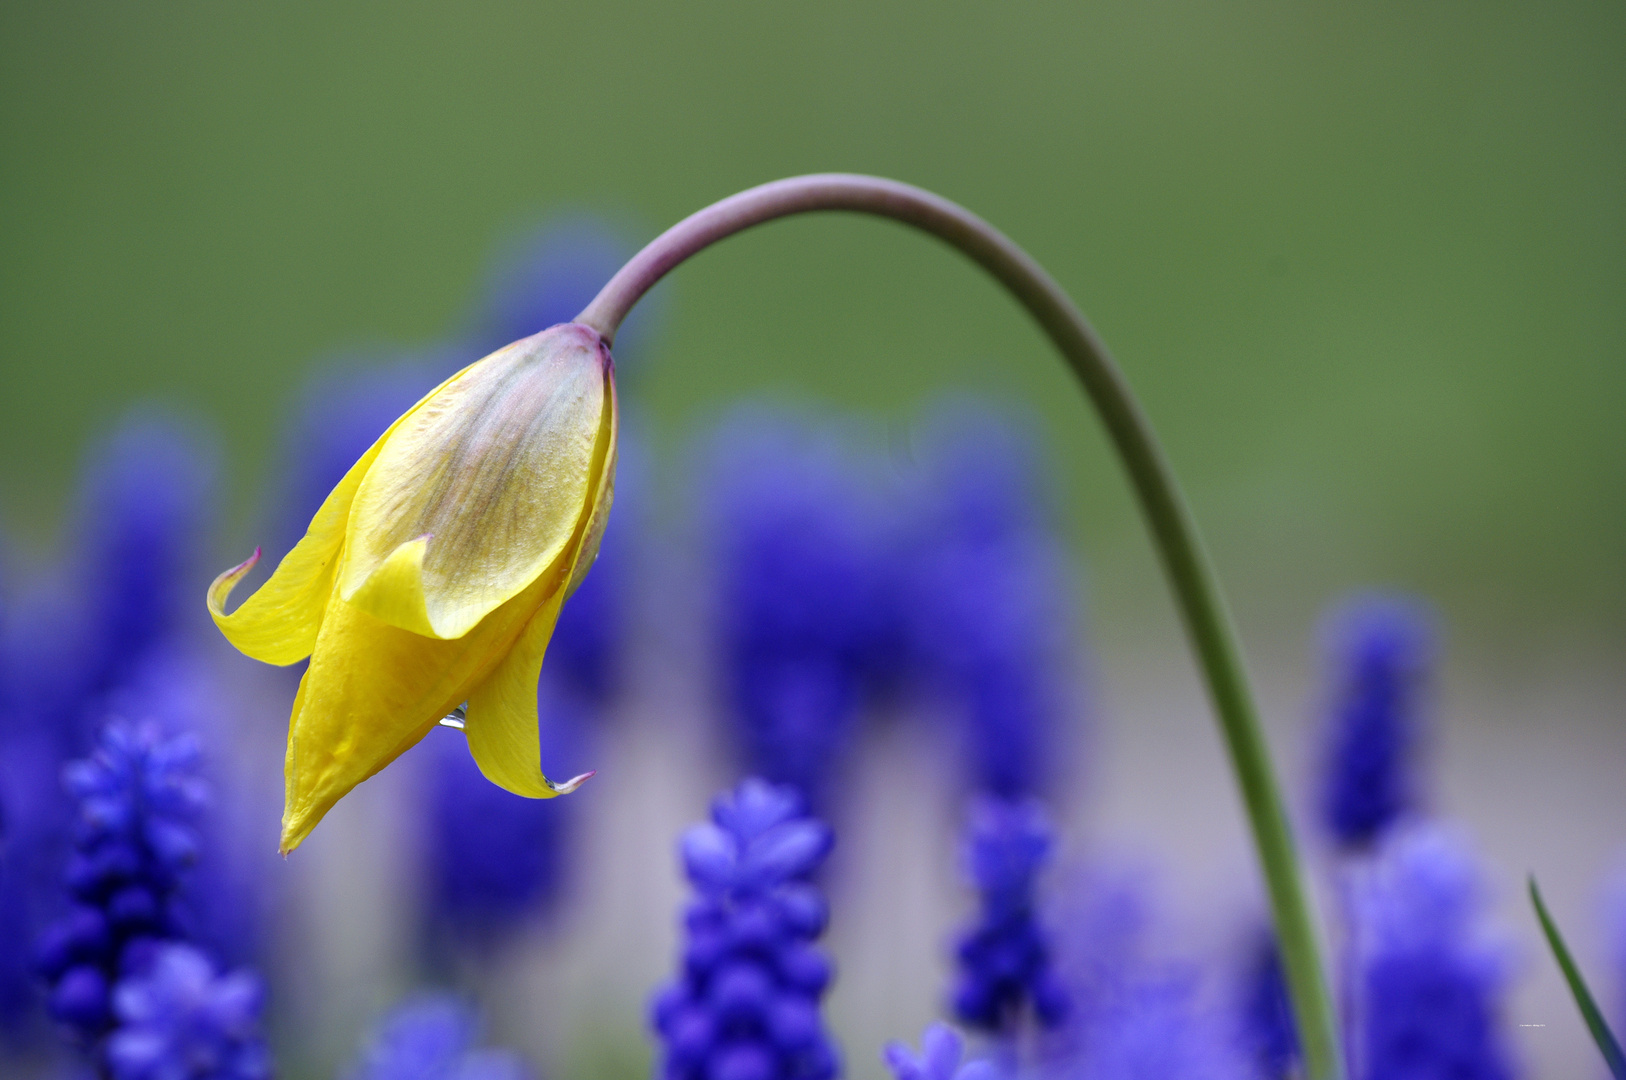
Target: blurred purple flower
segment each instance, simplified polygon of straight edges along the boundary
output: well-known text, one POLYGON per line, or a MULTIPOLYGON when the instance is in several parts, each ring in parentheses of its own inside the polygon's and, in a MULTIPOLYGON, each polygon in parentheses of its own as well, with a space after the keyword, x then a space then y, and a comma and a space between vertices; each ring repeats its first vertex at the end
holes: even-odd
POLYGON ((599 719, 625 684, 625 642, 628 635, 641 536, 647 524, 645 505, 647 464, 636 425, 624 417, 618 441, 614 507, 601 540, 598 556, 590 572, 561 610, 547 654, 542 677, 555 692, 571 698, 599 719))
POLYGON ((87 616, 85 647, 90 692, 103 692, 129 678, 132 672, 185 623, 201 623, 195 612, 196 572, 201 565, 212 499, 215 453, 186 424, 161 414, 136 413, 127 418, 97 452, 83 482, 79 574, 87 616))
POLYGON ((712 554, 717 574, 723 688, 747 769, 777 783, 791 783, 818 807, 854 733, 865 684, 884 645, 888 615, 875 519, 867 494, 848 456, 837 445, 837 433, 788 414, 756 411, 739 414, 721 428, 712 446, 713 473, 709 511, 712 554))
POLYGON ((1353 1052, 1361 1080, 1505 1080, 1515 1074, 1500 1014, 1511 962, 1505 948, 1485 938, 1482 873, 1463 839, 1438 825, 1422 825, 1393 832, 1380 843, 1368 872, 1357 878, 1352 896, 1353 957, 1358 971, 1353 1052))
POLYGON ((270 1054, 259 1028, 264 992, 259 978, 246 970, 219 976, 206 954, 185 944, 159 945, 144 968, 119 982, 112 997, 118 1026, 106 1041, 106 1067, 111 1080, 269 1080, 273 1070, 270 1054))
POLYGON ((15 1028, 20 1008, 29 1001, 26 958, 48 912, 58 909, 59 862, 69 842, 75 804, 63 793, 59 775, 66 760, 88 752, 108 711, 128 707, 174 681, 189 629, 206 624, 194 592, 202 566, 215 470, 214 449, 186 421, 151 408, 133 411, 88 455, 76 501, 76 534, 56 572, 39 575, 12 609, 0 643, 0 677, 7 701, 0 713, 0 809, 5 816, 0 884, 0 1022, 15 1028))
POLYGON ((121 974, 142 967, 155 942, 183 936, 176 900, 182 874, 196 859, 199 843, 194 821, 207 796, 197 773, 197 742, 189 736, 165 738, 154 724, 133 724, 114 720, 105 725, 92 757, 69 764, 63 779, 79 810, 76 836, 64 878, 73 906, 41 933, 36 947, 38 972, 49 982, 49 1013, 87 1045, 96 1042, 113 1024, 111 988, 121 974))
POLYGON ((1037 916, 1034 891, 1037 877, 1048 861, 1052 844, 1051 830, 1036 800, 1012 802, 985 796, 973 801, 965 846, 966 872, 980 894, 979 918, 962 934, 957 947, 958 972, 952 996, 954 1014, 967 1025, 1003 1035, 1014 1035, 1028 1009, 1044 1028, 1056 1027, 1067 1015, 1067 994, 1052 970, 1051 943, 1037 916))
POLYGON ((1283 1080, 1292 1075, 1297 1067, 1299 1047, 1278 946, 1273 930, 1262 928, 1256 934, 1250 948, 1242 985, 1238 1020, 1243 1047, 1253 1058, 1264 1080, 1283 1080))
POLYGON ((1434 659, 1433 621, 1425 606, 1407 597, 1374 594, 1354 597, 1338 606, 1326 619, 1323 632, 1328 680, 1320 807, 1323 824, 1339 848, 1358 849, 1376 842, 1403 814, 1417 806, 1413 760, 1422 725, 1423 690, 1434 659))
POLYGON ((1064 1023, 1042 1043, 1045 1077, 1054 1080, 1240 1080, 1258 1075, 1237 1036, 1231 1013, 1206 994, 1201 972, 1189 962, 1167 957, 1168 930, 1153 916, 1144 873, 1121 867, 1096 866, 1075 873, 1065 887, 1056 919, 1056 972, 1069 991, 1069 1010, 1064 1023))
POLYGON ((840 1069, 836 1050, 824 1027, 818 1006, 830 980, 830 963, 812 943, 824 930, 828 912, 822 895, 808 880, 829 852, 833 836, 822 822, 801 815, 802 797, 792 788, 749 778, 713 803, 712 822, 688 829, 680 846, 686 873, 699 896, 687 909, 682 965, 677 980, 662 991, 653 1004, 653 1024, 661 1039, 662 1059, 656 1074, 666 1080, 831 1080, 840 1069))
POLYGON ((942 1023, 932 1023, 922 1033, 920 1054, 916 1055, 906 1044, 894 1041, 883 1050, 882 1059, 892 1073, 895 1080, 995 1080, 999 1073, 990 1062, 975 1060, 962 1063, 963 1040, 953 1029, 942 1023))
POLYGON ((532 1072, 518 1055, 505 1049, 475 1048, 481 1023, 477 1011, 463 1000, 448 994, 421 994, 397 1006, 379 1022, 368 1039, 355 1066, 348 1072, 348 1080, 530 1080, 532 1072))
MULTIPOLYGON (((434 952, 446 946, 495 947, 534 913, 546 911, 559 898, 569 867, 570 846, 577 807, 574 799, 532 800, 515 795, 490 782, 478 771, 462 734, 444 728, 431 732, 423 743, 427 772, 429 820, 425 840, 428 927, 434 952)), ((580 706, 571 699, 548 693, 545 685, 539 705, 545 767, 580 772, 587 725, 580 706)))
POLYGON ((1048 1073, 1057 1080, 1247 1080, 1254 1075, 1237 1052, 1223 1024, 1201 1004, 1196 976, 1185 970, 1171 969, 1142 975, 1127 985, 1094 1019, 1091 1030, 1078 1055, 1059 1064, 1048 1073))
POLYGON ((1034 447, 1017 422, 983 406, 963 405, 945 409, 928 424, 925 448, 926 498, 909 540, 907 601, 912 652, 927 686, 963 722, 965 766, 974 786, 1007 799, 1042 792, 1054 762, 1055 725, 1063 701, 1058 675, 1068 667, 1069 581, 1060 547, 1048 523, 1034 447))

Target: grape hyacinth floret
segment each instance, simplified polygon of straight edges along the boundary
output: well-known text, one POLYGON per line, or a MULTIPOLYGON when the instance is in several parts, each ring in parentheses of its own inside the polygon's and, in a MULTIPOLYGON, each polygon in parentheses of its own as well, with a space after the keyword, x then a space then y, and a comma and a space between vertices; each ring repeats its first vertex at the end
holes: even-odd
POLYGON ((1265 1080, 1278 1080, 1292 1075, 1299 1056, 1297 1037, 1286 988, 1279 947, 1274 932, 1261 928, 1252 944, 1242 987, 1239 1015, 1241 1041, 1265 1080))
POLYGON ((1033 449, 1014 423, 982 409, 956 408, 938 417, 930 440, 928 486, 914 531, 907 571, 910 655, 926 687, 962 723, 964 768, 973 787, 1010 799, 1044 792, 1063 695, 1056 677, 1066 653, 1068 581, 1059 545, 1048 526, 1033 449))
POLYGON ((881 601, 876 546, 864 509, 864 491, 831 433, 800 430, 794 420, 781 416, 746 417, 726 427, 717 442, 719 467, 711 507, 719 581, 722 681, 748 770, 773 782, 794 784, 816 809, 855 728, 863 695, 884 630, 886 605, 881 601))
POLYGON ((1457 1080, 1505 1080, 1514 1074, 1500 1027, 1500 1006, 1510 967, 1504 951, 1480 933, 1484 900, 1478 867, 1460 837, 1440 826, 1423 826, 1394 833, 1379 848, 1371 876, 1361 881, 1354 898, 1356 957, 1359 968, 1357 1026, 1352 1045, 1362 1080, 1406 1080, 1449 1076, 1457 1080))
MULTIPOLYGON (((576 807, 567 800, 536 800, 521 798, 489 782, 471 758, 462 733, 442 727, 425 738, 427 827, 424 845, 427 926, 433 946, 494 948, 534 915, 551 909, 566 885, 576 807), (471 821, 481 822, 481 828, 470 829, 471 821)), ((539 721, 549 766, 561 760, 573 767, 581 762, 586 722, 582 706, 564 695, 549 693, 546 681, 539 702, 539 721)))
POLYGON ((679 845, 686 873, 699 896, 685 913, 686 939, 679 978, 657 996, 652 1017, 664 1047, 658 1074, 663 1080, 831 1080, 838 1071, 838 1056, 820 1017, 819 1004, 832 975, 829 962, 813 943, 826 926, 827 908, 821 892, 808 880, 825 858, 834 840, 826 824, 802 814, 802 798, 791 788, 748 778, 733 792, 716 798, 711 822, 690 828, 679 845))
POLYGON ((1416 798, 1410 768, 1421 721, 1422 691, 1433 657, 1433 635, 1428 613, 1418 602, 1402 597, 1374 595, 1354 598, 1335 611, 1328 621, 1327 644, 1330 683, 1321 813, 1325 827, 1339 847, 1353 850, 1371 845, 1406 811, 1413 809, 1416 798))
POLYGON ((966 873, 979 892, 981 908, 976 922, 962 935, 957 949, 958 973, 951 1000, 955 1015, 968 1026, 1003 1035, 1013 1034, 1029 1006, 1040 1025, 1053 1028, 1067 1015, 1067 994, 1052 970, 1050 943, 1036 916, 1034 890, 1036 878, 1049 859, 1053 834, 1039 805, 1035 800, 1010 801, 984 796, 973 803, 965 851, 966 873))
POLYGON ((348 1072, 348 1080, 529 1080, 533 1073, 514 1051, 498 1048, 475 1048, 481 1023, 477 1011, 466 1002, 447 994, 427 994, 408 999, 382 1019, 369 1037, 355 1066, 348 1072))
MULTIPOLYGON (((138 668, 169 642, 191 612, 196 572, 212 500, 214 457, 210 446, 183 421, 157 413, 134 412, 124 420, 90 461, 83 484, 77 575, 80 579, 85 623, 79 631, 84 694, 100 696, 129 679, 138 668)), ((76 736, 87 741, 100 715, 80 715, 76 736)), ((61 699, 61 687, 40 688, 43 697, 61 699)))
POLYGON ((272 1060, 258 1024, 265 994, 259 978, 246 970, 220 975, 206 954, 189 945, 169 943, 157 946, 145 970, 118 983, 112 1001, 119 1025, 109 1037, 105 1054, 111 1080, 267 1080, 272 1074, 272 1060))
POLYGON ((894 1041, 883 1050, 882 1059, 897 1080, 994 1080, 999 1074, 991 1063, 981 1060, 962 1062, 963 1040, 953 1029, 938 1021, 926 1027, 921 1039, 921 1052, 917 1055, 901 1042, 894 1041))
POLYGON ((146 965, 155 942, 182 936, 175 899, 183 871, 195 861, 199 837, 191 824, 207 795, 197 774, 198 746, 190 736, 165 738, 155 725, 112 720, 105 725, 93 755, 67 765, 63 781, 78 805, 77 835, 64 879, 74 906, 40 936, 37 966, 50 985, 48 1007, 52 1016, 88 1042, 104 1034, 113 1021, 112 986, 121 975, 146 965))

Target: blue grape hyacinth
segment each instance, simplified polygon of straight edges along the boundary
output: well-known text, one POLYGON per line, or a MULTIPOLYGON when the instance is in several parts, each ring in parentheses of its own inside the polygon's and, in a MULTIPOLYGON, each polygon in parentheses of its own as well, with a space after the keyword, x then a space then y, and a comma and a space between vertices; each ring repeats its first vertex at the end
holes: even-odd
POLYGON ((1069 580, 1057 540, 1048 524, 1034 449, 1014 422, 982 407, 945 409, 929 426, 926 453, 926 490, 909 545, 908 598, 910 652, 925 687, 961 725, 965 769, 974 788, 1012 799, 1043 792, 1054 760, 1056 719, 1064 702, 1058 677, 1067 660, 1069 580))
POLYGON ((1091 1038, 1080 1045, 1077 1055, 1057 1064, 1049 1074, 1057 1080, 1252 1080, 1256 1075, 1243 1060, 1219 1017, 1204 1009, 1195 972, 1170 966, 1166 970, 1141 973, 1122 988, 1117 996, 1093 1019, 1091 1038))
POLYGON ((83 649, 88 692, 99 695, 125 680, 183 625, 187 616, 202 621, 188 605, 196 603, 195 584, 209 514, 215 464, 212 448, 183 421, 157 413, 138 412, 125 419, 93 457, 83 482, 78 573, 86 621, 79 646, 83 649))
POLYGON ((1252 942, 1241 989, 1239 1016, 1240 1035, 1243 1048, 1254 1060, 1264 1080, 1282 1080, 1292 1074, 1299 1056, 1299 1048, 1278 944, 1273 930, 1261 928, 1252 942))
POLYGON ((1462 838, 1440 826, 1426 825, 1394 832, 1379 846, 1370 875, 1360 879, 1353 900, 1353 936, 1358 976, 1357 1026, 1352 1047, 1361 1080, 1507 1080, 1515 1074, 1500 1025, 1501 1006, 1510 968, 1506 952, 1484 936, 1481 873, 1462 838))
POLYGON ((820 432, 776 414, 741 417, 723 429, 716 446, 717 471, 710 511, 719 587, 722 683, 748 772, 796 787, 817 808, 855 730, 867 680, 883 637, 886 606, 882 600, 877 545, 866 510, 865 493, 846 454, 834 443, 834 432, 820 432))
POLYGON ((1328 617, 1325 633, 1329 679, 1321 804, 1321 819, 1336 844, 1348 850, 1370 846, 1406 812, 1415 809, 1417 794, 1412 773, 1417 742, 1421 734, 1423 690, 1434 657, 1432 621, 1426 608, 1414 600, 1398 596, 1364 595, 1345 602, 1328 617))
POLYGON ((347 1080, 530 1080, 532 1072, 518 1055, 506 1049, 476 1047, 481 1022, 478 1012, 464 1000, 448 994, 432 993, 413 997, 395 1008, 376 1025, 366 1042, 357 1062, 347 1075, 347 1080))
POLYGON ((687 907, 681 969, 676 981, 659 994, 653 1006, 653 1023, 663 1045, 658 1075, 665 1080, 830 1080, 838 1072, 838 1056, 820 1015, 820 1001, 832 976, 829 962, 813 943, 824 929, 828 912, 823 896, 809 880, 834 842, 828 826, 802 814, 802 799, 794 789, 753 778, 713 802, 712 821, 687 830, 680 845, 685 871, 699 897, 687 907))
POLYGON ((132 411, 88 454, 75 502, 74 537, 57 569, 29 577, 25 591, 13 601, 0 647, 0 814, 0 1028, 27 1042, 36 1002, 35 945, 44 926, 60 912, 60 860, 70 842, 77 805, 62 789, 62 764, 89 753, 103 717, 171 679, 191 625, 201 624, 194 592, 206 531, 215 463, 210 444, 186 420, 149 407, 132 411))
MULTIPOLYGON (((432 731, 421 746, 427 762, 427 824, 424 853, 428 901, 426 909, 432 946, 495 948, 534 914, 547 911, 562 896, 578 806, 573 800, 537 800, 522 798, 489 782, 474 763, 462 734, 447 727, 432 731)), ((538 710, 548 769, 580 773, 587 720, 575 698, 551 693, 545 680, 538 710)))
POLYGON ((113 985, 121 975, 144 966, 156 942, 183 936, 176 900, 183 873, 197 858, 198 838, 193 822, 207 795, 197 774, 198 746, 191 736, 165 737, 154 724, 135 724, 116 720, 106 723, 91 757, 68 764, 63 779, 78 807, 77 833, 64 878, 73 906, 42 933, 37 949, 37 968, 49 984, 48 1008, 52 1017, 90 1043, 104 1034, 113 1023, 113 985))
POLYGON ((985 796, 973 802, 965 852, 968 875, 980 895, 980 910, 976 921, 962 935, 956 951, 958 970, 952 997, 953 1012, 965 1025, 1006 1036, 1014 1033, 1028 1009, 1043 1027, 1055 1027, 1067 1015, 1067 994, 1052 970, 1051 944, 1037 917, 1034 882, 1048 861, 1052 843, 1052 833, 1038 802, 1031 800, 1012 801, 985 796))
POLYGON ((921 1052, 917 1055, 905 1044, 894 1041, 883 1050, 882 1059, 896 1080, 996 1080, 999 1074, 992 1064, 983 1060, 962 1061, 964 1048, 962 1039, 953 1029, 942 1023, 933 1023, 926 1028, 921 1039, 921 1052))
POLYGON ((113 994, 113 1006, 118 1025, 108 1039, 105 1057, 110 1080, 267 1080, 272 1074, 272 1060, 259 1025, 265 990, 258 977, 245 970, 221 975, 203 952, 189 945, 172 943, 158 946, 141 971, 122 979, 113 994))

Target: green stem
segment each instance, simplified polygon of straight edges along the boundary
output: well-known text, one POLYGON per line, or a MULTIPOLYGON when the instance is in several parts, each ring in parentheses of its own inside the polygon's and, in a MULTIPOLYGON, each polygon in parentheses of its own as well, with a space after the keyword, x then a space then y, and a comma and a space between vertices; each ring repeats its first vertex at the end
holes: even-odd
POLYGON ((970 258, 1004 285, 1038 322, 1078 378, 1096 408, 1128 472, 1174 592, 1215 709, 1238 782, 1268 890, 1290 995, 1310 1080, 1341 1080, 1344 1073, 1332 1006, 1300 868, 1230 620, 1188 508, 1148 422, 1102 342, 1066 294, 1033 259, 996 229, 956 204, 918 188, 885 179, 857 175, 825 174, 791 178, 749 189, 691 215, 656 238, 622 268, 575 321, 598 331, 608 343, 635 302, 667 272, 708 246, 754 225, 797 213, 834 210, 867 213, 898 220, 938 237, 970 258))
POLYGON ((1558 963, 1580 1012, 1613 1077, 1617 1080, 1626 1080, 1626 1054, 1610 1029, 1577 966, 1558 928, 1548 912, 1534 877, 1530 875, 1528 879, 1529 894, 1548 944, 1558 963))

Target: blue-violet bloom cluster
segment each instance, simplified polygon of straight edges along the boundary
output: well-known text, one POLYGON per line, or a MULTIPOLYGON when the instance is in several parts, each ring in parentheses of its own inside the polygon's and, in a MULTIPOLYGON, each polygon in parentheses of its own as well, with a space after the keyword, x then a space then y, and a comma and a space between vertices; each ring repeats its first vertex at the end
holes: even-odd
POLYGON ((107 1040, 106 1059, 111 1080, 267 1080, 273 1073, 271 1056, 259 1026, 265 991, 259 978, 245 969, 220 975, 208 956, 193 946, 176 943, 158 945, 143 969, 119 982, 112 998, 118 1026, 107 1040))
POLYGON ((1507 1080, 1515 1073, 1499 1020, 1510 965, 1503 949, 1484 937, 1481 873, 1463 840, 1441 826, 1427 825, 1393 832, 1380 846, 1370 873, 1359 881, 1353 900, 1355 956, 1359 975, 1352 1050, 1359 1080, 1407 1080, 1442 1077, 1458 1080, 1507 1080))
POLYGON ((962 724, 965 768, 972 786, 1007 799, 1042 793, 1053 761, 1056 718, 1063 704, 1057 673, 1067 669, 1068 582, 1058 544, 1047 524, 1033 449, 1016 425, 992 413, 964 407, 944 412, 929 429, 926 469, 927 489, 909 541, 908 603, 911 653, 927 691, 962 724))
POLYGON ((884 620, 875 544, 864 513, 865 493, 830 434, 800 430, 792 417, 745 417, 723 429, 717 445, 718 468, 710 511, 719 593, 723 686, 743 749, 747 770, 775 782, 793 784, 817 808, 853 733, 884 620))
POLYGON ((1264 1080, 1282 1080, 1292 1074, 1298 1060, 1299 1050, 1277 939, 1272 929, 1261 929, 1252 943, 1242 984, 1239 1021, 1244 1048, 1254 1059, 1264 1080))
POLYGON ((27 1040, 36 999, 35 944, 44 924, 60 912, 61 861, 72 837, 77 806, 62 789, 62 765, 89 752, 107 713, 146 714, 131 707, 196 676, 181 659, 208 515, 214 465, 210 446, 184 421, 149 408, 133 411, 88 455, 76 500, 74 538, 55 572, 30 576, 23 592, 13 600, 0 648, 0 808, 0 861, 0 1024, 11 1037, 27 1040))
MULTIPOLYGON (((562 894, 569 867, 577 805, 571 800, 531 800, 512 794, 487 780, 475 764, 460 732, 440 727, 427 736, 421 750, 428 758, 425 852, 427 930, 435 953, 447 946, 496 947, 533 915, 549 911, 562 894)), ((555 693, 544 678, 539 697, 539 721, 547 768, 564 767, 570 775, 584 771, 585 707, 572 697, 555 693)))
POLYGON ((1251 1080, 1255 1076, 1238 1054, 1228 1031, 1216 1015, 1203 1008, 1199 982, 1192 971, 1171 967, 1160 972, 1146 972, 1128 982, 1093 1020, 1090 1039, 1081 1044, 1077 1056, 1057 1063, 1050 1073, 1057 1080, 1251 1080))
POLYGON ((942 1023, 933 1023, 923 1031, 920 1054, 916 1054, 905 1044, 894 1041, 883 1050, 882 1059, 897 1080, 996 1080, 999 1074, 992 1064, 983 1060, 962 1061, 964 1048, 963 1040, 953 1029, 942 1023))
POLYGON ((662 1044, 661 1080, 831 1080, 838 1071, 838 1056, 821 1019, 819 1004, 832 975, 828 960, 813 943, 824 929, 828 912, 822 895, 809 879, 830 850, 834 838, 826 824, 801 814, 802 799, 794 789, 751 778, 713 802, 712 821, 687 830, 680 843, 685 872, 699 895, 684 915, 686 935, 679 978, 656 997, 652 1016, 662 1044))
POLYGON ((481 1021, 475 1009, 461 999, 446 994, 426 994, 407 1000, 384 1017, 373 1030, 347 1080, 529 1080, 533 1073, 515 1053, 505 1049, 476 1047, 481 1021))
POLYGON ((1038 919, 1035 903, 1035 879, 1048 861, 1052 845, 1052 832, 1038 803, 1033 800, 1012 801, 983 796, 973 803, 965 854, 968 875, 977 888, 982 905, 977 919, 961 938, 957 947, 958 973, 951 1000, 956 1017, 972 1027, 1004 1035, 1013 1034, 1029 1008, 1042 1027, 1054 1027, 1067 1015, 1067 993, 1053 972, 1050 943, 1038 919))
POLYGON ((1355 598, 1336 609, 1327 621, 1328 710, 1321 799, 1321 819, 1336 844, 1345 849, 1359 849, 1370 845, 1417 803, 1412 766, 1421 723, 1422 696, 1434 653, 1431 619, 1422 604, 1403 597, 1372 595, 1355 598))
POLYGON ((197 774, 198 748, 191 736, 165 738, 154 724, 133 724, 117 720, 107 723, 92 757, 69 764, 63 779, 79 807, 78 830, 64 879, 74 906, 40 936, 37 967, 50 984, 49 1013, 89 1043, 103 1035, 113 1022, 113 985, 123 974, 146 965, 155 942, 183 936, 176 903, 182 872, 195 861, 199 841, 192 823, 206 796, 197 774))

